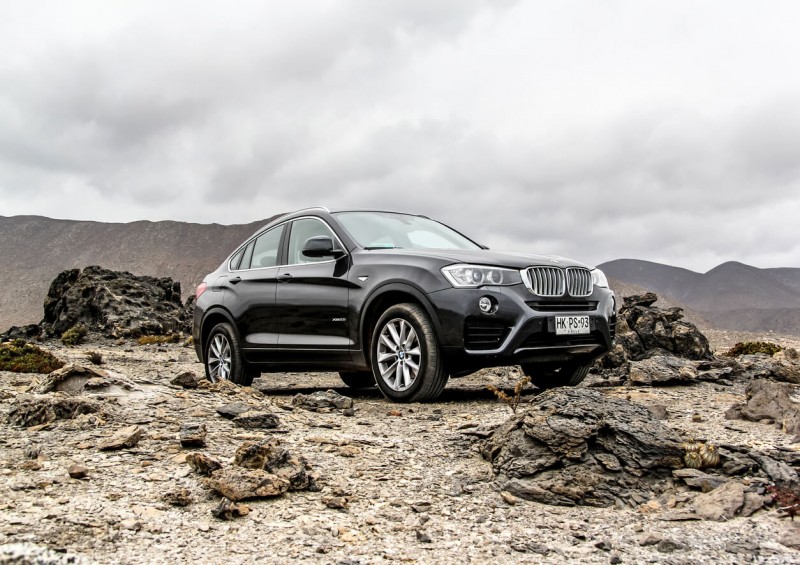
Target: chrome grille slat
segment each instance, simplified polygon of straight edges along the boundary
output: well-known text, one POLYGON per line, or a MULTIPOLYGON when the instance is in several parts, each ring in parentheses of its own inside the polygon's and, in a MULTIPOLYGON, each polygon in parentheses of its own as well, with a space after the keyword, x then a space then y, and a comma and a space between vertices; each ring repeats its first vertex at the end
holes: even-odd
POLYGON ((574 297, 586 297, 592 294, 593 288, 591 272, 587 269, 580 267, 569 267, 565 269, 547 266, 537 266, 526 269, 529 289, 534 294, 544 297, 558 297, 567 294, 574 297))

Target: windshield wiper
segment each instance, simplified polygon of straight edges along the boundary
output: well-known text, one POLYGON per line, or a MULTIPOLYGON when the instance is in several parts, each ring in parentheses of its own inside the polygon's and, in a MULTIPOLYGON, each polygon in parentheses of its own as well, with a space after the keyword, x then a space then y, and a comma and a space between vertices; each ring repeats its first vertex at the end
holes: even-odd
POLYGON ((393 246, 390 245, 386 246, 367 246, 363 248, 366 250, 378 250, 397 249, 402 249, 402 247, 398 246, 393 246))

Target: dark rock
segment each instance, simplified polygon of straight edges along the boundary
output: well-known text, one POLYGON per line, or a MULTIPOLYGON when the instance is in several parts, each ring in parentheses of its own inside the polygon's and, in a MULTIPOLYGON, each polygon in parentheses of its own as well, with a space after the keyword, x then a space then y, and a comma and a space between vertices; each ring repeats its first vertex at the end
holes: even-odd
POLYGON ((186 457, 186 461, 189 466, 197 472, 206 476, 211 476, 215 470, 216 471, 222 468, 222 465, 215 459, 203 453, 191 453, 186 457))
POLYGON ((342 410, 354 407, 352 398, 342 395, 333 390, 326 391, 317 391, 308 395, 298 394, 292 399, 292 405, 301 408, 312 411, 316 411, 330 409, 340 409, 342 410))
POLYGON ((432 543, 432 539, 430 535, 426 532, 422 530, 417 530, 416 533, 417 540, 421 543, 432 543))
POLYGON ((238 517, 242 517, 250 513, 250 508, 243 504, 238 504, 226 498, 223 498, 218 506, 211 510, 213 516, 222 520, 231 520, 238 517))
POLYGON ((758 463, 762 470, 774 484, 787 488, 800 488, 800 482, 797 471, 783 461, 779 461, 762 453, 752 452, 749 456, 758 463))
POLYGON ((648 408, 656 419, 664 421, 669 419, 669 413, 665 405, 659 404, 655 404, 653 405, 647 405, 648 408))
POLYGON ((135 447, 141 439, 143 434, 142 429, 138 426, 134 425, 123 428, 110 437, 99 442, 97 447, 101 451, 109 451, 135 447))
POLYGON ((744 503, 738 514, 740 517, 749 517, 772 502, 772 497, 769 495, 760 494, 753 492, 744 492, 744 503))
POLYGON ((76 464, 72 464, 68 469, 68 474, 71 478, 76 479, 82 479, 88 477, 88 468, 82 465, 76 464))
POLYGON ((114 385, 124 390, 131 391, 139 389, 136 385, 123 377, 117 375, 113 375, 107 371, 89 366, 85 366, 77 364, 69 364, 48 374, 33 391, 40 394, 52 392, 62 392, 72 395, 78 395, 85 392, 114 385))
POLYGON ((219 415, 227 419, 233 419, 242 414, 252 409, 251 406, 241 402, 232 402, 217 408, 216 411, 219 415))
POLYGON ((40 338, 42 334, 42 327, 38 324, 30 324, 22 327, 14 326, 10 327, 6 332, 0 334, 0 342, 10 341, 18 339, 22 339, 29 342, 30 340, 40 338))
POLYGON ((201 447, 205 446, 205 440, 207 432, 206 425, 203 423, 188 423, 181 426, 179 434, 180 442, 182 447, 201 447))
POLYGON ((89 330, 110 337, 137 337, 143 335, 162 335, 182 331, 191 332, 191 317, 187 317, 181 302, 180 284, 169 278, 157 278, 146 276, 136 276, 126 272, 111 271, 97 266, 89 266, 82 271, 75 269, 62 272, 52 281, 44 305, 44 318, 40 324, 47 336, 59 336, 79 323, 89 330))
POLYGON ((656 546, 657 551, 664 553, 671 553, 685 549, 687 549, 685 545, 670 539, 663 539, 657 543, 656 546))
POLYGON ((311 474, 311 468, 307 461, 301 456, 295 456, 285 449, 277 438, 256 443, 248 442, 238 448, 234 456, 234 464, 244 468, 264 470, 287 480, 289 484, 289 490, 313 490, 314 480, 311 474))
POLYGON ((677 436, 658 421, 646 407, 625 400, 606 396, 593 389, 564 389, 547 391, 535 400, 531 409, 508 419, 483 446, 481 454, 492 463, 500 488, 519 497, 549 504, 570 505, 608 506, 629 500, 633 494, 648 499, 652 492, 664 487, 672 469, 682 467, 682 448, 677 436))
POLYGON ((47 423, 63 419, 71 419, 79 415, 101 412, 102 404, 95 400, 87 398, 58 395, 18 395, 12 404, 7 416, 9 424, 19 427, 28 427, 47 423))
POLYGON ((726 418, 733 419, 741 419, 758 422, 765 419, 771 419, 780 423, 784 431, 795 436, 800 436, 800 403, 793 401, 790 396, 792 390, 790 385, 778 383, 763 378, 753 380, 746 389, 746 403, 732 406, 726 413, 726 418))
POLYGON ((656 386, 690 384, 696 380, 697 374, 694 363, 670 354, 657 354, 640 361, 634 361, 630 362, 629 380, 630 384, 642 386, 656 386))
POLYGON ((244 428, 255 429, 271 429, 278 428, 280 424, 278 417, 274 414, 269 412, 251 410, 234 417, 232 421, 237 425, 244 428))
POLYGON ((794 384, 800 384, 800 362, 796 359, 785 355, 781 357, 775 356, 771 356, 761 355, 746 355, 738 357, 737 360, 743 371, 756 379, 766 379, 794 384))
POLYGON ((173 385, 180 386, 186 389, 194 389, 198 388, 199 380, 197 376, 194 372, 190 371, 186 371, 179 374, 169 382, 173 385))
POLYGON ((615 347, 598 362, 597 366, 606 370, 622 367, 630 360, 639 360, 654 350, 663 350, 677 357, 694 360, 713 359, 708 340, 693 324, 682 320, 683 316, 680 308, 663 309, 653 306, 658 296, 650 292, 642 295, 636 295, 623 298, 623 306, 618 312, 615 347))
POLYGON ((710 492, 728 481, 728 479, 723 477, 708 474, 695 468, 676 469, 672 473, 674 477, 681 479, 690 487, 702 490, 702 492, 710 492))
POLYGON ((730 481, 707 493, 698 495, 693 502, 694 513, 700 518, 705 520, 720 521, 728 520, 734 517, 744 504, 744 488, 742 484, 736 481, 730 481))
POLYGON ((166 492, 161 496, 161 500, 171 505, 181 507, 189 506, 193 502, 193 498, 189 489, 185 488, 177 488, 166 492))
POLYGON ((255 498, 262 498, 280 496, 289 490, 290 482, 284 478, 260 469, 248 469, 240 467, 230 467, 225 469, 220 469, 213 472, 210 478, 206 480, 206 484, 212 489, 233 501, 255 498))

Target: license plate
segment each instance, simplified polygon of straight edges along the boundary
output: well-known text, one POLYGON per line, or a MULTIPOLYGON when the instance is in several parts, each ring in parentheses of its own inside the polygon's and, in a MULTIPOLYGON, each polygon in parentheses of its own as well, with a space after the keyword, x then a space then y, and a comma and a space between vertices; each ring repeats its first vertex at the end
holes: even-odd
POLYGON ((590 334, 590 321, 588 315, 583 315, 579 316, 555 316, 555 334, 560 335, 585 334, 590 334))

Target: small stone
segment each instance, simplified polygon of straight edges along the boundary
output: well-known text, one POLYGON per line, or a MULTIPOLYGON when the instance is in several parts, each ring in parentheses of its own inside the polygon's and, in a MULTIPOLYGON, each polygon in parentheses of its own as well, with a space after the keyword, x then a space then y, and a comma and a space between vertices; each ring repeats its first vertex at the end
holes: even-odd
POLYGON ((122 529, 133 531, 139 531, 142 526, 141 522, 133 518, 122 520, 119 524, 122 529))
POLYGON ((170 384, 182 387, 186 389, 194 389, 198 388, 199 380, 195 373, 191 371, 186 371, 179 374, 170 381, 170 384))
POLYGON ((233 423, 243 428, 254 429, 271 429, 278 428, 280 423, 278 417, 273 413, 262 411, 248 411, 233 418, 233 423))
POLYGON ((348 497, 343 496, 323 497, 323 501, 328 508, 342 510, 347 510, 349 503, 348 497))
POLYGON ((289 490, 290 484, 288 480, 260 469, 247 469, 239 467, 232 467, 225 469, 221 469, 213 472, 210 479, 207 479, 207 485, 224 496, 234 501, 244 500, 250 498, 262 498, 280 496, 289 490))
POLYGON ((355 416, 355 409, 352 407, 348 407, 350 408, 346 408, 342 411, 342 415, 349 417, 355 416))
POLYGON ((733 518, 744 503, 744 488, 742 484, 736 481, 730 481, 707 493, 699 495, 695 498, 693 504, 695 512, 699 517, 706 520, 723 521, 733 518))
POLYGON ((612 554, 610 558, 610 564, 615 565, 617 565, 623 562, 621 558, 618 554, 612 554))
POLYGON ((185 507, 189 505, 193 502, 193 498, 189 489, 185 488, 179 488, 165 492, 161 497, 162 500, 167 503, 174 506, 185 507))
POLYGON ((182 447, 201 447, 205 446, 205 440, 207 432, 206 425, 203 423, 188 423, 182 425, 179 432, 180 442, 182 447))
POLYGON ((250 405, 240 402, 232 402, 219 407, 215 411, 224 418, 231 420, 244 413, 252 409, 250 405))
POLYGON ((30 444, 24 448, 24 456, 28 459, 37 459, 41 452, 40 446, 34 444, 30 444))
POLYGON ((292 405, 298 407, 311 411, 317 411, 325 409, 338 409, 342 410, 354 407, 352 398, 342 395, 333 390, 326 391, 317 391, 308 395, 298 394, 292 399, 292 405))
POLYGON ((76 479, 85 479, 88 475, 88 468, 82 465, 78 464, 72 464, 68 469, 68 473, 71 478, 76 479))
POLYGON ((649 533, 643 536, 638 540, 638 544, 643 547, 652 546, 656 545, 664 539, 660 535, 649 533))
POLYGON ((205 476, 211 476, 213 472, 222 468, 222 465, 215 459, 203 453, 191 453, 186 456, 186 461, 192 469, 205 476))
POLYGON ((595 543, 594 546, 599 549, 603 551, 610 551, 612 548, 610 541, 606 540, 602 540, 595 543))
POLYGON ((702 422, 703 420, 702 416, 698 413, 694 413, 692 416, 692 421, 695 422, 702 422))
POLYGON ((432 506, 430 502, 425 501, 421 502, 412 503, 411 506, 412 510, 417 513, 425 513, 430 511, 432 506))
POLYGON ((432 543, 432 539, 430 535, 425 531, 421 530, 417 530, 416 533, 417 540, 421 543, 432 543))
POLYGON ((501 498, 508 504, 513 506, 520 502, 522 499, 519 498, 507 491, 501 491, 500 494, 501 498))
POLYGON ((659 541, 656 545, 656 550, 662 553, 670 553, 682 550, 686 547, 682 544, 673 540, 665 538, 659 541))
POLYGON ((125 448, 133 448, 138 444, 142 436, 142 429, 138 426, 129 426, 120 430, 112 436, 98 443, 98 450, 105 451, 117 450, 125 448))
POLYGON ((223 498, 218 506, 211 510, 213 516, 221 520, 229 520, 249 514, 250 508, 243 504, 238 504, 226 498, 223 498))

